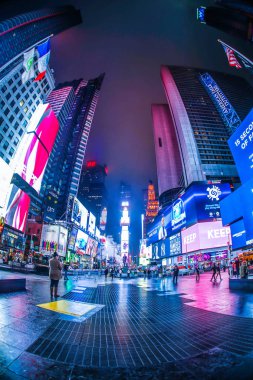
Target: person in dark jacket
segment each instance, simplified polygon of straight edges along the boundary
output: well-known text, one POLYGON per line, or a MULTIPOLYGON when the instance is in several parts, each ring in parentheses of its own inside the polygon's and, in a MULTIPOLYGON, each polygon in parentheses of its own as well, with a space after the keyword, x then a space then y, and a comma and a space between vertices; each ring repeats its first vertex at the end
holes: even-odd
POLYGON ((49 277, 51 281, 50 286, 50 290, 51 298, 55 297, 55 298, 59 297, 58 292, 58 287, 59 281, 61 277, 62 266, 59 260, 59 257, 57 252, 54 252, 53 256, 54 257, 49 260, 49 277))
POLYGON ((211 278, 210 281, 214 280, 214 282, 216 282, 216 278, 217 268, 215 263, 213 263, 212 268, 212 273, 213 273, 211 278))
POLYGON ((175 264, 173 271, 173 283, 176 284, 177 284, 178 275, 179 273, 179 269, 177 265, 175 264))
POLYGON ((222 281, 221 274, 221 270, 220 265, 218 262, 216 269, 216 273, 217 271, 216 276, 216 281, 219 275, 220 278, 220 281, 222 281))

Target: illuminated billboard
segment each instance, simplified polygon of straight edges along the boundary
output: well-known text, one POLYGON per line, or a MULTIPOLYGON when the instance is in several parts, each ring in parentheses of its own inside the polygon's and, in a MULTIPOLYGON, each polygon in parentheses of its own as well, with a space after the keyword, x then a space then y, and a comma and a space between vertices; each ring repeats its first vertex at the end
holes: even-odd
POLYGON ((98 242, 90 237, 88 237, 87 245, 86 250, 86 254, 92 257, 95 257, 97 253, 98 242))
POLYGON ((96 218, 90 211, 89 213, 89 217, 88 228, 88 232, 89 232, 94 235, 95 235, 96 219, 96 218))
POLYGON ((229 139, 228 143, 236 165, 236 167, 242 183, 245 182, 253 177, 253 108, 240 125, 229 139))
POLYGON ((77 235, 75 245, 75 249, 77 254, 82 255, 86 254, 86 250, 88 238, 88 235, 86 233, 79 229, 77 233, 77 235))
POLYGON ((66 254, 66 248, 67 244, 68 232, 67 228, 64 227, 60 225, 51 225, 47 224, 47 225, 44 224, 42 228, 41 239, 41 244, 40 249, 41 253, 45 255, 49 255, 53 253, 55 251, 61 256, 65 256, 66 254))
POLYGON ((230 185, 225 183, 219 184, 201 184, 193 183, 181 197, 174 201, 172 205, 163 210, 163 214, 158 215, 155 219, 154 222, 147 225, 147 229, 148 245, 164 239, 181 231, 181 229, 192 225, 201 221, 212 221, 221 218, 220 209, 220 201, 226 197, 231 193, 230 185))
POLYGON ((173 235, 168 238, 169 240, 169 252, 171 256, 176 255, 180 255, 182 253, 181 244, 181 237, 180 233, 176 233, 178 234, 173 235))
POLYGON ((246 246, 246 232, 243 219, 231 224, 230 229, 231 227, 232 244, 232 248, 233 250, 241 248, 246 246))
POLYGON ((220 221, 211 222, 199 223, 192 226, 182 231, 181 230, 182 249, 182 253, 187 253, 200 250, 201 249, 209 249, 213 248, 224 247, 228 245, 228 241, 230 244, 231 236, 230 227, 223 227, 222 222, 220 221))
MULTIPOLYGON (((15 173, 19 174, 23 180, 27 182, 31 187, 39 193, 45 169, 51 152, 59 129, 59 123, 54 113, 49 104, 40 104, 37 108, 30 121, 25 135, 19 147, 14 159, 10 164, 15 173)), ((24 232, 28 213, 30 205, 30 197, 22 190, 15 185, 13 185, 10 192, 6 216, 6 223, 11 226, 19 230, 24 232)))
POLYGON ((77 198, 74 198, 73 206, 72 211, 71 221, 72 221, 80 228, 84 230, 88 229, 87 228, 88 212, 88 211, 83 205, 77 198))

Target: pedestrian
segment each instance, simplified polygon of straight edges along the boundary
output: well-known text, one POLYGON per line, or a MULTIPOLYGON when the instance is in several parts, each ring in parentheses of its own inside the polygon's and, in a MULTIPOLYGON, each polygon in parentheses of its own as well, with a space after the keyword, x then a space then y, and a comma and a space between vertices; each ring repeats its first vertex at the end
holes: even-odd
POLYGON ((114 268, 111 268, 110 270, 111 280, 113 280, 114 276, 114 268))
POLYGON ((221 275, 220 271, 221 273, 220 263, 218 263, 216 269, 216 279, 214 280, 217 280, 218 276, 220 277, 220 281, 222 281, 221 275))
POLYGON ((129 268, 127 272, 127 277, 130 278, 130 274, 131 272, 129 268))
POLYGON ((175 264, 173 271, 173 283, 176 284, 177 284, 178 275, 179 273, 179 269, 177 265, 175 264))
POLYGON ((59 257, 57 252, 54 252, 53 256, 54 257, 49 260, 49 277, 51 281, 50 286, 50 290, 51 298, 55 297, 55 298, 59 297, 58 292, 58 287, 59 281, 61 277, 62 266, 60 262, 59 261, 59 257))
POLYGON ((105 279, 106 280, 107 280, 108 272, 108 268, 106 267, 104 271, 105 279))
POLYGON ((122 277, 122 269, 120 267, 119 272, 119 276, 121 280, 122 277))
POLYGON ((196 277, 196 281, 199 281, 200 277, 200 271, 199 266, 197 263, 195 267, 196 277))
POLYGON ((240 262, 238 258, 236 258, 235 261, 236 270, 236 274, 237 278, 239 278, 240 266, 240 262))
POLYGON ((241 279, 247 279, 248 275, 248 271, 247 264, 246 262, 243 262, 240 268, 240 275, 241 279))
POLYGON ((232 265, 233 271, 233 276, 236 276, 236 264, 234 261, 232 265))
POLYGON ((68 272, 69 264, 70 263, 66 262, 64 264, 63 270, 64 268, 64 280, 68 280, 68 274, 67 276, 68 272))
POLYGON ((214 280, 215 283, 216 281, 216 276, 217 268, 215 262, 214 262, 212 266, 212 271, 213 273, 211 278, 210 281, 214 280))
POLYGON ((233 276, 233 264, 234 263, 230 262, 229 267, 229 272, 228 270, 229 276, 231 279, 233 276))

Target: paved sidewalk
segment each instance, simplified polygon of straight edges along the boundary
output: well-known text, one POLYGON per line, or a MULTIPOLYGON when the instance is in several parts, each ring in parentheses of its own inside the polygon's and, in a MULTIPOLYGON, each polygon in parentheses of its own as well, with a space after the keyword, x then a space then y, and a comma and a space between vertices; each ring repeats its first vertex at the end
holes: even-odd
MULTIPOLYGON (((50 302, 48 278, 32 275, 27 276, 27 292, 0 295, 0 379, 140 379, 238 379, 253 379, 253 339, 252 294, 230 292, 228 288, 228 278, 225 272, 223 281, 215 285, 211 283, 209 274, 203 274, 197 284, 194 276, 180 277, 176 286, 172 284, 172 279, 120 279, 115 280, 100 278, 60 282, 59 292, 67 303, 84 306, 91 305, 81 317, 62 314, 36 306, 50 302)), ((22 277, 0 271, 2 277, 22 277)))

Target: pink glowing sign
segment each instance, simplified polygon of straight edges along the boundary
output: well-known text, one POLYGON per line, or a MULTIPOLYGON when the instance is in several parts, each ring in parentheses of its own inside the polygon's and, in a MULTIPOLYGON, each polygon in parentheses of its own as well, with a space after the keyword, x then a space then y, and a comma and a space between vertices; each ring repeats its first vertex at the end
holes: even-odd
MULTIPOLYGON (((31 119, 23 143, 20 144, 20 148, 16 155, 17 166, 14 171, 18 174, 31 186, 39 193, 44 172, 58 132, 59 124, 57 119, 49 104, 40 104, 31 119)), ((6 223, 11 226, 23 232, 24 232, 28 213, 30 205, 30 198, 25 192, 14 185, 12 188, 9 199, 6 217, 6 223)))
POLYGON ((230 227, 223 227, 221 221, 216 221, 213 222, 198 223, 191 227, 186 229, 181 232, 182 246, 182 252, 185 253, 196 251, 203 249, 208 249, 213 248, 224 247, 231 243, 230 232, 230 227))

